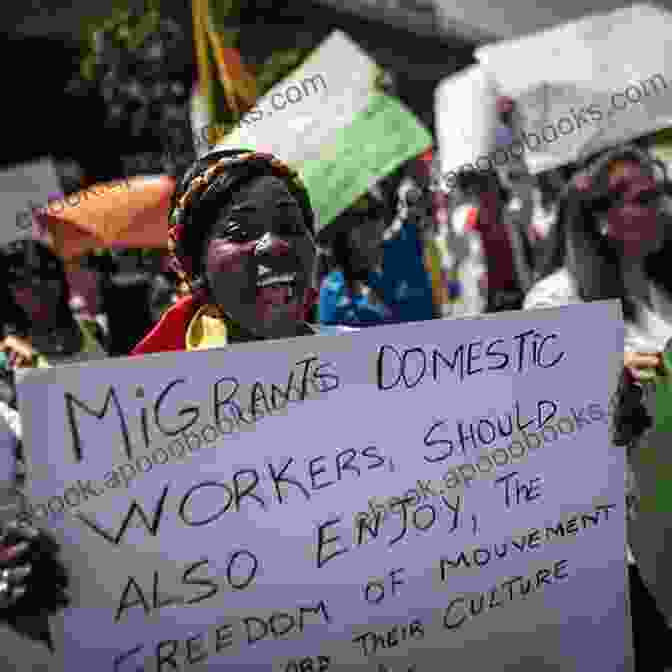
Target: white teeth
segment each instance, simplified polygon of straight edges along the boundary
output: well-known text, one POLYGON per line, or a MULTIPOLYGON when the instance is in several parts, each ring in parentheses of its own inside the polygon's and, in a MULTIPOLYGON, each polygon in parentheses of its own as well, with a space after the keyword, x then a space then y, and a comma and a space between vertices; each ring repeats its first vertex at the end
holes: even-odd
POLYGON ((265 287, 276 284, 283 283, 293 283, 296 278, 296 274, 284 274, 282 275, 274 275, 266 277, 262 280, 258 281, 257 286, 260 287, 265 287))
POLYGON ((268 274, 272 273, 272 269, 269 268, 262 265, 261 265, 259 266, 258 267, 258 274, 259 276, 263 276, 264 274, 268 274))

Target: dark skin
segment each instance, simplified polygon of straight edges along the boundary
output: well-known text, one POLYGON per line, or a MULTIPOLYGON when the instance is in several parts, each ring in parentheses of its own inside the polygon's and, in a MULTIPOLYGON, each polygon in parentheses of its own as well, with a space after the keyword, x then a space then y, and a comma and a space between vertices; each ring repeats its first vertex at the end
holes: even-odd
POLYGON ((24 311, 33 323, 43 321, 49 323, 55 319, 56 309, 62 297, 63 288, 57 266, 48 263, 43 267, 33 268, 31 264, 14 270, 9 280, 9 287, 15 301, 24 311))
POLYGON ((81 336, 74 319, 68 324, 61 325, 57 329, 57 310, 63 299, 64 286, 57 264, 41 260, 41 266, 36 268, 29 264, 23 268, 14 269, 9 280, 8 288, 16 304, 25 312, 31 323, 29 342, 15 337, 5 340, 5 349, 9 351, 11 363, 13 367, 30 366, 36 350, 47 355, 57 352, 74 352, 81 346, 81 336))
MULTIPOLYGON (((21 564, 32 544, 39 536, 39 531, 29 525, 17 521, 13 521, 4 526, 0 533, 0 571, 8 570, 5 581, 7 589, 0 591, 0 611, 14 606, 26 593, 25 581, 31 572, 30 564, 21 564), (12 536, 14 543, 8 546, 7 541, 12 536)), ((0 586, 4 587, 1 580, 0 586)))
POLYGON ((376 269, 383 262, 383 250, 382 243, 386 227, 386 223, 382 218, 370 221, 358 221, 350 232, 350 239, 353 255, 353 264, 360 273, 365 274, 370 270, 376 269))
POLYGON ((348 235, 351 252, 351 264, 354 271, 365 277, 369 271, 374 270, 383 263, 383 241, 388 224, 385 220, 385 212, 382 205, 367 193, 358 200, 342 217, 344 224, 349 231, 348 235))
POLYGON ((305 333, 305 320, 316 295, 310 284, 315 257, 314 245, 306 227, 300 206, 283 181, 276 177, 264 176, 247 183, 234 193, 230 203, 219 212, 204 246, 205 274, 212 297, 219 307, 254 338, 280 338, 296 336, 305 333))
POLYGON ((67 590, 69 580, 67 570, 58 558, 59 546, 49 534, 39 530, 22 521, 14 521, 0 527, 0 620, 3 628, 8 627, 20 635, 44 644, 54 653, 54 643, 48 618, 69 605, 67 590))

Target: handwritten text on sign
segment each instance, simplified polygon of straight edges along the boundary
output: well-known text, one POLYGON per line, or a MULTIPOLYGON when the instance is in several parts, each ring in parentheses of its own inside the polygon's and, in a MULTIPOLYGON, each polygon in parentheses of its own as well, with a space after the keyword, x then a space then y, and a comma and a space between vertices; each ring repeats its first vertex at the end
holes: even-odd
POLYGON ((74 577, 74 606, 51 623, 59 646, 53 665, 120 672, 211 669, 432 671, 450 664, 460 670, 549 663, 562 670, 626 670, 626 646, 604 648, 598 661, 583 654, 597 638, 625 641, 624 456, 608 443, 608 401, 622 357, 622 325, 616 304, 602 303, 473 320, 441 321, 377 328, 349 335, 307 337, 276 344, 247 344, 226 350, 167 354, 49 370, 29 376, 18 391, 26 432, 33 515, 57 533, 74 577))

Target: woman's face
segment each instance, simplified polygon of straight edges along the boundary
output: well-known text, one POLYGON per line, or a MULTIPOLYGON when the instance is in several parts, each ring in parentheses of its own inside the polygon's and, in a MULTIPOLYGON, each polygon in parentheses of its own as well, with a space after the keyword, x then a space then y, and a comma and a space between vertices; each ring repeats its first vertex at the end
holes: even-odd
POLYGON ((42 262, 39 267, 34 268, 30 265, 15 269, 11 273, 8 283, 10 291, 15 302, 26 314, 31 322, 51 322, 54 315, 63 298, 64 290, 61 273, 57 262, 49 260, 39 260, 42 262))
POLYGON ((301 208, 282 180, 274 177, 261 177, 250 182, 235 193, 231 204, 221 210, 205 243, 205 271, 210 290, 217 304, 233 319, 244 328, 256 335, 265 338, 280 338, 297 335, 313 299, 313 291, 310 285, 315 258, 315 248, 305 224, 301 208))
POLYGON ((623 256, 632 259, 641 258, 660 249, 664 241, 663 220, 659 215, 658 207, 660 196, 654 178, 647 174, 641 165, 633 161, 620 161, 614 163, 609 170, 609 190, 610 206, 600 218, 600 223, 604 235, 621 249, 623 256))

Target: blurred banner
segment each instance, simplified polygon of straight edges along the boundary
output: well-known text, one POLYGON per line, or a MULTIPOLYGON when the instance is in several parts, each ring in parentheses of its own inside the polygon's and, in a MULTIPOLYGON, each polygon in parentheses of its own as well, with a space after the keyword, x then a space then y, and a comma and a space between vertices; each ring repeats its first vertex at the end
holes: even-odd
POLYGON ((440 160, 441 175, 447 176, 465 164, 472 164, 481 156, 486 156, 494 147, 497 122, 497 92, 493 81, 483 67, 475 65, 443 80, 435 90, 435 121, 440 160))
POLYGON ((57 253, 68 262, 98 248, 166 248, 168 239, 168 219, 171 197, 175 187, 175 180, 168 176, 156 176, 146 177, 138 176, 127 180, 97 184, 69 196, 67 201, 52 205, 39 214, 40 221, 48 230, 57 253))
POLYGON ((313 206, 319 214, 319 228, 326 226, 379 180, 392 172, 407 160, 417 156, 432 145, 432 136, 400 101, 379 91, 376 84, 381 72, 375 62, 347 36, 335 30, 306 61, 261 98, 239 126, 214 149, 246 148, 273 153, 299 170, 308 188, 313 206))
POLYGON ((651 5, 639 4, 607 14, 591 16, 520 39, 483 46, 475 52, 477 59, 496 82, 501 94, 515 99, 520 113, 518 136, 525 146, 525 159, 531 172, 537 173, 574 162, 608 147, 672 126, 672 87, 665 69, 672 56, 672 45, 668 38, 672 30, 672 14, 651 5))

